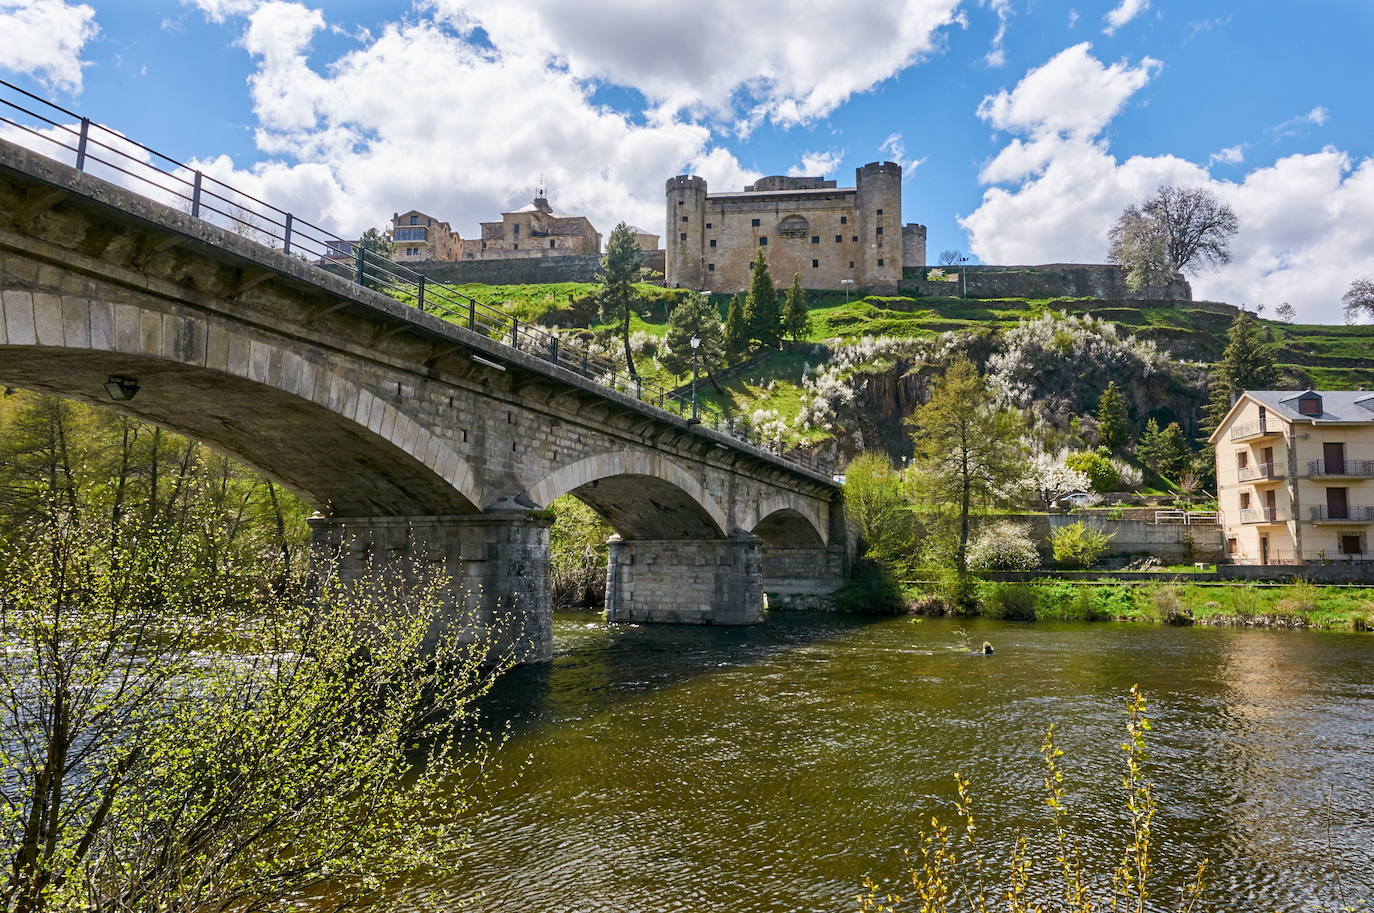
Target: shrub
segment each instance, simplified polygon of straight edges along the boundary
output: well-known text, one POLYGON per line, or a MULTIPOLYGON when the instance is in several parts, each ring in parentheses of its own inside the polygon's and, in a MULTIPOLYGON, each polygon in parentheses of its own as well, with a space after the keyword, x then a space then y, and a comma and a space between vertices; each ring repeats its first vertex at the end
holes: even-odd
POLYGON ((1158 622, 1171 625, 1191 625, 1194 620, 1191 610, 1184 604, 1181 587, 1160 587, 1151 593, 1149 599, 1150 611, 1158 622))
POLYGON ((985 582, 977 587, 977 598, 983 615, 998 619, 1031 621, 1036 619, 1036 592, 1032 586, 1022 583, 985 582))
POLYGON ((1311 583, 1304 581, 1298 581, 1284 589, 1274 604, 1273 613, 1277 615, 1298 616, 1304 616, 1317 609, 1320 593, 1319 588, 1311 583))
POLYGON ((1121 481, 1116 467, 1108 456, 1092 451, 1080 451, 1071 454, 1063 460, 1067 467, 1082 473, 1088 478, 1092 490, 1096 492, 1110 492, 1119 490, 1121 481))
POLYGON ((1032 570, 1040 566, 1040 555, 1026 526, 1008 521, 999 521, 984 526, 977 533, 967 555, 969 566, 975 569, 1021 571, 1032 570))
POLYGON ((1265 600, 1257 587, 1251 583, 1241 586, 1229 588, 1225 600, 1225 604, 1238 619, 1248 619, 1265 613, 1265 600))
POLYGON ((1095 564, 1105 552, 1112 536, 1089 529, 1080 521, 1054 531, 1051 537, 1051 543, 1054 559, 1061 564, 1083 568, 1088 568, 1095 564))

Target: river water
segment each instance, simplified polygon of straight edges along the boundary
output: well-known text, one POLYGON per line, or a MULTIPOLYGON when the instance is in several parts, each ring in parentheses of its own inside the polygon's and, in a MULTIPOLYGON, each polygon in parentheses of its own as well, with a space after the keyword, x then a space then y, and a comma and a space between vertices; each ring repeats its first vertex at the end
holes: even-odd
MULTIPOLYGON (((1093 869, 1107 874, 1121 851, 1126 815, 1120 782, 1125 699, 1132 684, 1142 685, 1154 720, 1149 767, 1160 809, 1154 826, 1159 909, 1171 908, 1194 860, 1209 857, 1208 908, 1236 911, 1308 910, 1314 900, 1374 899, 1374 636, 1109 624, 1012 623, 776 613, 764 626, 735 629, 680 626, 608 626, 586 614, 557 615, 555 661, 508 675, 487 707, 490 719, 511 729, 466 861, 464 882, 447 886, 480 910, 585 911, 852 911, 865 874, 894 879, 932 814, 950 818, 956 770, 971 782, 990 866, 1001 866, 1017 829, 1025 832, 1043 862, 1052 864, 1038 750, 1046 727, 1053 722, 1064 759, 1072 820, 1093 869), (996 655, 971 658, 959 646, 967 639, 992 642, 996 655)), ((1053 880, 1035 888, 1047 900, 1056 895, 1053 880)))

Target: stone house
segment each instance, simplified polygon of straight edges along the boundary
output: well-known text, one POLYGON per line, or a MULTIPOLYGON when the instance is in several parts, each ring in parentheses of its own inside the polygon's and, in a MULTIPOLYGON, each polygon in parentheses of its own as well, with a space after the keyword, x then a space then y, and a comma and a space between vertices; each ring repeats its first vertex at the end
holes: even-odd
POLYGON ((404 213, 394 213, 389 234, 395 249, 394 260, 398 262, 412 262, 456 259, 461 239, 458 234, 452 231, 449 224, 417 210, 411 210, 404 213))
POLYGON ((556 213, 540 190, 531 203, 515 211, 502 213, 500 221, 481 222, 480 238, 462 241, 460 259, 471 260, 502 259, 589 254, 600 254, 602 238, 586 217, 556 213))
POLYGON ((750 265, 759 249, 764 250, 776 283, 787 286, 795 273, 805 288, 895 291, 904 267, 924 265, 926 230, 921 224, 901 224, 902 169, 893 162, 873 162, 857 169, 854 187, 842 188, 822 177, 768 176, 739 192, 709 193, 705 179, 687 174, 671 178, 666 182, 666 285, 726 293, 741 291, 749 285, 750 265))
POLYGON ((1374 391, 1244 391, 1209 439, 1215 448, 1219 517, 1230 561, 1239 564, 1294 564, 1374 560, 1374 545, 1369 537, 1374 527, 1374 391))

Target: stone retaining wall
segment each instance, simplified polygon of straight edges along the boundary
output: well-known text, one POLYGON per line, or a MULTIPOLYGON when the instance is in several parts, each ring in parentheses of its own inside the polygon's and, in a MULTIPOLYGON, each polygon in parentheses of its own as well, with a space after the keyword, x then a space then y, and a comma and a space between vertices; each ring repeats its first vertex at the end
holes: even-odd
MULTIPOLYGON (((430 279, 456 285, 470 283, 502 285, 567 282, 596 282, 601 256, 592 254, 579 255, 549 256, 496 260, 433 261, 410 263, 406 265, 430 279)), ((661 274, 665 267, 663 250, 645 252, 645 266, 661 274)))
MULTIPOLYGON (((1080 297, 1102 299, 1140 299, 1192 301, 1191 286, 1180 276, 1165 287, 1152 287, 1133 291, 1126 285, 1124 268, 1110 264, 1047 264, 1032 266, 964 266, 963 296, 973 298, 1029 298, 1080 297)), ((901 289, 925 296, 960 296, 960 282, 929 282, 924 279, 926 268, 905 270, 901 289)), ((958 267, 946 267, 947 272, 958 273, 958 267)))

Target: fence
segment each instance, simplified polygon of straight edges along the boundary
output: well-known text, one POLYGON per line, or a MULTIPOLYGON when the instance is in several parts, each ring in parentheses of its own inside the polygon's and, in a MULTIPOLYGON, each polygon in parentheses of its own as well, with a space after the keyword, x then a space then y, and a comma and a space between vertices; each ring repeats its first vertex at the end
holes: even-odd
POLYGON ((1189 511, 1178 509, 1155 511, 1153 520, 1154 524, 1171 523, 1180 523, 1184 525, 1203 525, 1214 526, 1218 524, 1218 511, 1205 511, 1201 510, 1189 511))
POLYGON ((42 154, 277 250, 444 319, 577 374, 606 389, 631 396, 816 473, 827 474, 833 469, 811 454, 786 454, 778 443, 762 440, 744 423, 710 404, 699 402, 692 388, 673 390, 644 381, 620 365, 550 331, 520 322, 444 283, 430 279, 352 241, 346 240, 311 222, 80 115, 0 79, 0 135, 42 154))

